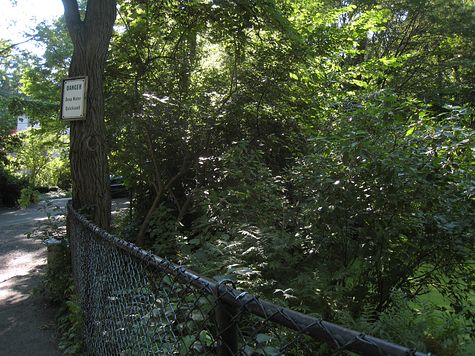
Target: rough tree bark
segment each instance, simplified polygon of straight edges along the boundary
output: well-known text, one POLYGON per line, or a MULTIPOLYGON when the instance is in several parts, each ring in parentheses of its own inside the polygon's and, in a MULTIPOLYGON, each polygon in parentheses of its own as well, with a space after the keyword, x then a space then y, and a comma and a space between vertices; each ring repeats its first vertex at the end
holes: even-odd
POLYGON ((102 228, 109 229, 110 225, 110 198, 109 175, 104 118, 103 75, 108 50, 116 15, 116 2, 111 0, 88 0, 85 14, 82 20, 77 0, 63 0, 66 24, 74 46, 74 50, 69 70, 69 77, 88 76, 88 91, 85 121, 70 122, 70 159, 73 190, 72 195, 74 209, 80 209, 89 215, 96 224, 102 228))

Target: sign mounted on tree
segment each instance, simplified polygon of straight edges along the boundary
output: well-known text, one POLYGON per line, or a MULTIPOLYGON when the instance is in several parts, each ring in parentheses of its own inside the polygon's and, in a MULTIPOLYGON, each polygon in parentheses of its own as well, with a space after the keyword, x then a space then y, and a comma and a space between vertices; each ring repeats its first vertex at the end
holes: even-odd
POLYGON ((87 87, 87 77, 77 77, 73 78, 68 78, 63 80, 61 102, 61 119, 66 121, 79 120, 84 120, 86 117, 86 109, 87 87))

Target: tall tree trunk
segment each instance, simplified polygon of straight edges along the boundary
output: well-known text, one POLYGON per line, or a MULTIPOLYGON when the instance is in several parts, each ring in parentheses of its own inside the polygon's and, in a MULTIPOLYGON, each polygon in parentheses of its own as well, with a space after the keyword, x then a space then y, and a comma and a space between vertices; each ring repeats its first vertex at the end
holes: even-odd
POLYGON ((77 0, 63 0, 66 23, 74 46, 74 50, 69 71, 69 77, 88 76, 88 88, 86 112, 86 120, 71 122, 70 145, 70 157, 73 191, 73 205, 75 209, 81 209, 88 214, 97 225, 108 230, 110 226, 110 206, 111 202, 104 115, 103 74, 108 50, 116 15, 116 2, 111 0, 88 0, 84 19, 81 18, 77 0))

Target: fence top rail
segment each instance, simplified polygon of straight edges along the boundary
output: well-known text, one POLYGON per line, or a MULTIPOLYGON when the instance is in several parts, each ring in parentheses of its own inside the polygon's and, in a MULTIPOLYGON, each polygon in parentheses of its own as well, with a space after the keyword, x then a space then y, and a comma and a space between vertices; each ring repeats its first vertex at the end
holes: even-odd
POLYGON ((307 335, 317 340, 324 340, 337 349, 336 353, 341 350, 345 350, 367 355, 399 355, 430 356, 430 353, 424 353, 343 327, 327 321, 286 308, 281 307, 244 291, 240 291, 231 287, 224 281, 219 282, 213 281, 194 272, 143 249, 132 243, 121 239, 100 228, 74 209, 70 200, 67 205, 68 214, 90 231, 95 239, 99 241, 104 241, 136 259, 149 268, 155 271, 171 275, 201 291, 217 296, 221 301, 232 307, 242 309, 250 313, 285 327, 307 335))

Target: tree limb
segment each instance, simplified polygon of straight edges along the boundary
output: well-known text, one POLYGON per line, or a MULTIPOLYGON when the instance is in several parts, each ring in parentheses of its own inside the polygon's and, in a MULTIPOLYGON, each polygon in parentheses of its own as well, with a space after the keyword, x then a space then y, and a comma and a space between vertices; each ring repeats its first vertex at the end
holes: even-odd
MULTIPOLYGON (((176 181, 178 179, 186 173, 189 167, 189 153, 184 157, 182 165, 179 172, 174 175, 166 184, 164 187, 158 171, 156 172, 157 176, 157 181, 160 184, 153 202, 144 219, 141 226, 136 238, 136 243, 140 246, 144 246, 145 242, 145 232, 149 225, 152 218, 153 213, 156 209, 163 194, 167 192, 176 181)), ((158 165, 154 169, 158 169, 158 165)), ((153 154, 153 148, 152 151, 153 154)))
POLYGON ((38 36, 36 35, 31 35, 29 38, 23 41, 9 45, 6 47, 1 49, 0 51, 0 55, 2 56, 12 49, 20 45, 28 42, 35 39, 38 36))
POLYGON ((79 30, 82 24, 80 16, 79 8, 77 0, 61 0, 63 1, 65 21, 68 28, 68 31, 71 37, 73 42, 77 42, 78 40, 79 30))

